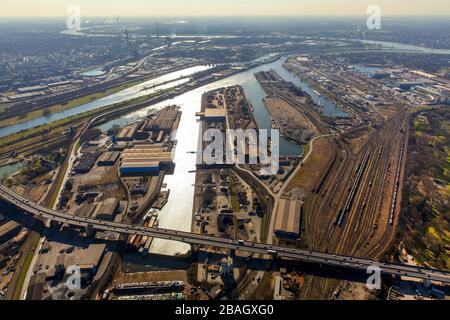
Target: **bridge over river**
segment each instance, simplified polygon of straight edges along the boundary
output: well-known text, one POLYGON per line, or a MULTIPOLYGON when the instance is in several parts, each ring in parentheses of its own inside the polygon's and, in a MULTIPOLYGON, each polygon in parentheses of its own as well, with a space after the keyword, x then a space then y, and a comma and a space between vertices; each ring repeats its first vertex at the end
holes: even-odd
POLYGON ((127 235, 139 235, 162 239, 187 243, 193 245, 205 245, 243 251, 258 254, 268 255, 281 258, 325 265, 341 267, 365 272, 370 267, 379 267, 382 273, 397 276, 402 276, 439 282, 450 285, 450 271, 406 265, 387 263, 366 259, 305 250, 301 250, 260 243, 229 239, 159 228, 152 228, 87 218, 78 217, 68 214, 55 211, 36 204, 5 187, 0 185, 0 198, 20 209, 39 218, 73 226, 94 230, 114 232, 127 235))

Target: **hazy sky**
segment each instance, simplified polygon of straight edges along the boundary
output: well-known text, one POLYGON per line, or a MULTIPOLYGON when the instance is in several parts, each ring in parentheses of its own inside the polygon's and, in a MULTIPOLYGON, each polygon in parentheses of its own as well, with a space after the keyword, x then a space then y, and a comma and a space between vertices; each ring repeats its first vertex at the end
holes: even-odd
POLYGON ((99 16, 115 16, 120 14, 124 17, 131 16, 209 16, 213 15, 224 16, 238 15, 245 16, 277 15, 310 16, 364 16, 368 6, 373 4, 381 7, 383 14, 388 16, 431 15, 450 15, 450 0, 1 0, 0 16, 7 17, 26 17, 67 16, 66 10, 69 5, 78 5, 81 9, 82 15, 86 17, 99 16))

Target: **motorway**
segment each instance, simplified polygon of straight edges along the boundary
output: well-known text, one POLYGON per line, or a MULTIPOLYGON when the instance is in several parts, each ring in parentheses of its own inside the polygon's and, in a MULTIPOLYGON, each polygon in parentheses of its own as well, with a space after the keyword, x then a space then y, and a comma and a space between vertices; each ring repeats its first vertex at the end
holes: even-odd
POLYGON ((43 219, 47 219, 64 224, 94 230, 114 232, 130 235, 139 235, 162 239, 187 243, 194 245, 206 245, 260 254, 275 256, 282 258, 296 260, 324 265, 343 267, 350 269, 366 271, 370 267, 379 267, 382 273, 391 275, 411 277, 411 278, 422 279, 450 284, 450 271, 387 263, 380 262, 366 259, 302 250, 287 248, 271 245, 238 240, 233 240, 222 238, 171 230, 155 228, 149 228, 141 226, 78 217, 45 208, 26 199, 7 188, 0 185, 0 198, 9 203, 35 216, 43 219))

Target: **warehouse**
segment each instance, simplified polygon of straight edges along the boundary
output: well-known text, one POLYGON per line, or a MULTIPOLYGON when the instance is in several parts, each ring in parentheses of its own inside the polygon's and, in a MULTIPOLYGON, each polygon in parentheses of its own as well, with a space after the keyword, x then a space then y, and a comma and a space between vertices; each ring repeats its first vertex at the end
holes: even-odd
POLYGON ((132 154, 145 153, 159 153, 164 152, 164 147, 160 144, 155 144, 139 145, 137 144, 132 148, 127 149, 122 152, 122 157, 132 154))
POLYGON ((150 161, 155 162, 159 162, 163 165, 169 164, 172 163, 172 153, 170 152, 161 152, 159 153, 144 153, 132 154, 124 156, 123 157, 123 162, 145 162, 150 161))
POLYGON ((146 161, 138 162, 134 162, 126 161, 121 164, 120 171, 121 175, 126 176, 138 176, 155 175, 159 174, 159 173, 161 169, 159 162, 146 161))
POLYGON ((140 183, 133 183, 130 189, 131 194, 134 195, 144 195, 148 192, 149 184, 144 182, 140 183))
POLYGON ((118 159, 119 159, 120 153, 118 152, 106 152, 101 155, 98 161, 98 166, 114 166, 118 159))
POLYGON ((17 91, 17 92, 22 93, 26 93, 40 91, 48 89, 48 87, 44 85, 43 86, 39 85, 38 86, 34 86, 18 88, 17 91))
POLYGON ((119 200, 116 198, 110 198, 105 200, 104 200, 99 207, 96 213, 96 218, 102 220, 113 221, 118 210, 119 206, 119 200))
POLYGON ((202 121, 205 121, 211 123, 216 123, 225 122, 226 120, 226 109, 224 108, 207 108, 204 112, 200 112, 195 115, 199 116, 202 121))
POLYGON ((81 260, 78 265, 79 269, 80 268, 82 284, 86 284, 90 281, 97 271, 101 261, 104 255, 106 247, 106 244, 90 244, 87 249, 82 250, 81 260))
POLYGON ((79 174, 84 174, 89 172, 96 162, 100 154, 99 153, 93 152, 94 153, 89 153, 83 154, 83 155, 78 164, 75 166, 74 171, 79 174))
POLYGON ((96 208, 96 204, 94 203, 83 203, 79 209, 77 209, 75 215, 79 217, 86 218, 90 218, 93 214, 96 208))
POLYGON ((179 112, 178 107, 174 106, 162 110, 157 114, 156 118, 152 119, 146 121, 142 129, 144 131, 150 131, 157 132, 162 131, 165 133, 170 133, 178 116, 179 116, 179 112))
POLYGON ((116 138, 117 141, 133 141, 136 133, 136 126, 131 126, 133 127, 126 127, 121 129, 117 135, 116 138))
POLYGON ((164 151, 162 145, 157 144, 153 145, 145 144, 137 144, 133 148, 125 150, 122 154, 122 162, 120 168, 121 175, 157 175, 163 169, 173 165, 173 157, 172 152, 164 151))
MULTIPOLYGON (((138 149, 136 150, 145 149, 147 150, 152 149, 164 149, 164 145, 162 144, 152 144, 144 142, 135 142, 132 147, 135 147, 129 150, 133 150, 138 149)), ((127 151, 129 151, 128 149, 127 151)))
POLYGON ((293 200, 281 199, 278 208, 276 218, 275 227, 274 231, 277 236, 283 238, 288 238, 297 239, 300 235, 300 223, 302 204, 299 200, 293 200))
POLYGON ((21 228, 19 224, 14 221, 10 221, 0 226, 0 243, 3 243, 10 240, 10 239, 14 237, 20 232, 21 228))
POLYGON ((112 152, 117 151, 123 151, 128 148, 130 148, 134 145, 133 144, 132 142, 128 142, 122 141, 124 142, 118 142, 114 143, 111 147, 108 148, 108 151, 112 152))

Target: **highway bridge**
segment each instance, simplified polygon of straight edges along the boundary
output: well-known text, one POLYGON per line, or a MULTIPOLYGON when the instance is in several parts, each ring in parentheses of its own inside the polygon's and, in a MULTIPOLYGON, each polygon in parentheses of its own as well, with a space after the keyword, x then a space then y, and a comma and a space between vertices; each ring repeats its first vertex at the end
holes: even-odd
POLYGON ((0 185, 0 198, 20 209, 37 217, 69 225, 93 230, 114 232, 127 235, 139 235, 168 240, 188 243, 194 245, 205 245, 243 251, 258 254, 270 255, 276 257, 324 265, 342 267, 355 270, 367 271, 369 267, 379 267, 384 274, 408 277, 433 281, 450 284, 450 271, 381 262, 365 259, 297 249, 288 248, 266 244, 249 242, 240 240, 233 240, 210 236, 157 228, 149 228, 137 225, 132 225, 79 217, 49 209, 36 204, 5 187, 0 185))

